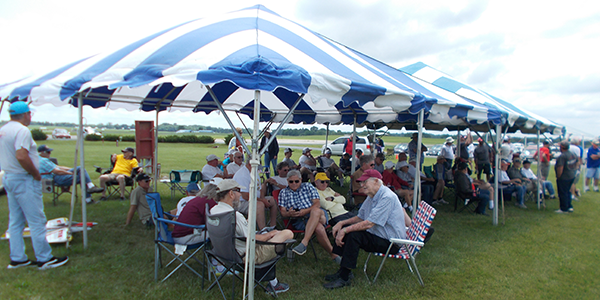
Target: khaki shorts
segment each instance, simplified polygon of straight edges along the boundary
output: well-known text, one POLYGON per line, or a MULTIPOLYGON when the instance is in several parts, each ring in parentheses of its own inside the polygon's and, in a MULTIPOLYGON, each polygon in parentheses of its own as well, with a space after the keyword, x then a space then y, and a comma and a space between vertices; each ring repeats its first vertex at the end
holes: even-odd
MULTIPOLYGON (((266 245, 262 244, 264 245, 256 245, 255 256, 255 264, 261 264, 263 263, 271 260, 277 256, 274 245, 266 245)), ((244 257, 244 263, 245 261, 245 255, 244 257)))
POLYGON ((116 181, 118 176, 124 176, 125 178, 130 177, 122 174, 116 173, 111 173, 106 175, 108 176, 108 177, 111 181, 114 180, 116 181))

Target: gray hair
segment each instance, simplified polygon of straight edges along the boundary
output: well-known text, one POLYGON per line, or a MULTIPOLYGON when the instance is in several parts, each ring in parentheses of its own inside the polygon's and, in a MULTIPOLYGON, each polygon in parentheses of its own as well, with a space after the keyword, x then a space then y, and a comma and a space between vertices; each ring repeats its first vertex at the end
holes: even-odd
POLYGON ((205 197, 208 199, 210 199, 215 200, 217 195, 217 185, 211 184, 209 184, 203 188, 197 195, 199 197, 205 197))
POLYGON ((361 156, 359 160, 360 164, 361 165, 369 162, 374 161, 374 159, 372 155, 364 155, 362 156, 361 156))
POLYGON ((292 170, 290 171, 289 171, 286 178, 288 179, 292 177, 293 176, 297 176, 298 178, 302 179, 302 175, 301 175, 300 171, 296 170, 292 170))

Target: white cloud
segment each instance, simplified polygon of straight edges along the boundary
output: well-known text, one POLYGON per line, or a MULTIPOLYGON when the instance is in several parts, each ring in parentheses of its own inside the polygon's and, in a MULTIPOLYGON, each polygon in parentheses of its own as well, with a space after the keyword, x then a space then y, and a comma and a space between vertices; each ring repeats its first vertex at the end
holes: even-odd
MULTIPOLYGON (((346 1, 270 1, 261 1, 268 8, 313 30, 398 68, 421 61, 500 98, 559 123, 576 128, 596 131, 600 126, 600 118, 593 116, 600 94, 598 90, 597 57, 600 50, 600 3, 578 0, 563 2, 509 0, 475 1, 346 1)), ((167 4, 163 1, 44 1, 0 1, 0 37, 4 43, 0 50, 0 83, 9 82, 36 73, 45 73, 79 59, 113 48, 117 48, 164 29, 190 20, 254 5, 245 1, 172 1, 167 4)), ((92 118, 124 120, 117 123, 131 123, 132 114, 118 111, 110 112, 101 109, 95 111, 92 118)), ((161 120, 173 119, 198 125, 199 114, 184 115, 161 113, 161 120)), ((209 115, 201 120, 225 125, 221 117, 209 115)), ((39 112, 35 117, 52 119, 52 115, 44 116, 45 112, 39 112)), ((76 112, 66 112, 75 119, 76 112)), ((144 113, 136 114, 134 118, 142 118, 144 113)), ((65 108, 48 108, 60 111, 65 108)))

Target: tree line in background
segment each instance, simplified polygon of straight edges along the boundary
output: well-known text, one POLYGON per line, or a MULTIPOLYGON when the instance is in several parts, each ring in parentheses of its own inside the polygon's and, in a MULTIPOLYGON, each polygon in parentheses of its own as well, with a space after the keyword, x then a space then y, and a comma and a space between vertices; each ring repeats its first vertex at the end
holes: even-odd
MULTIPOLYGON (((219 134, 229 134, 233 131, 229 128, 223 128, 210 126, 196 125, 179 125, 176 123, 163 123, 158 126, 158 131, 174 132, 181 130, 189 130, 193 131, 202 130, 209 130, 219 134)), ((280 131, 279 135, 292 136, 299 136, 314 135, 312 136, 326 135, 328 131, 324 128, 320 128, 316 126, 313 126, 309 128, 287 128, 280 131)), ((135 129, 135 125, 131 124, 114 124, 109 122, 109 123, 90 124, 86 125, 96 128, 101 131, 106 129, 127 130, 135 129)), ((30 125, 41 126, 45 126, 60 127, 73 130, 77 127, 77 124, 64 122, 58 122, 54 123, 50 122, 34 122, 30 125)), ((401 132, 386 132, 385 135, 407 137, 411 136, 412 132, 399 133, 401 132)), ((430 133, 432 132, 423 132, 423 138, 440 138, 440 132, 430 133)), ((330 130, 329 135, 349 135, 352 133, 339 130, 330 130)), ((363 130, 364 131, 357 131, 360 136, 364 136, 368 134, 372 134, 372 130, 368 132, 363 130)), ((385 134, 378 131, 377 134, 379 136, 385 134)), ((250 134, 243 129, 245 135, 250 134)), ((1 125, 6 122, 0 122, 1 125)))

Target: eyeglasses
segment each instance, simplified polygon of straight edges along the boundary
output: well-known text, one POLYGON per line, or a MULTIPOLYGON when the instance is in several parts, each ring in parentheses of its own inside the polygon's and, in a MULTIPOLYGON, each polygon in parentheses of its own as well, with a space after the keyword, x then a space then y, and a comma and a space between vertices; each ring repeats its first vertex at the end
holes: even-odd
POLYGON ((142 181, 144 181, 144 182, 148 183, 152 180, 147 179, 142 181))
POLYGON ((287 172, 290 170, 288 169, 281 169, 280 172, 287 172))
POLYGON ((373 167, 375 164, 373 163, 369 165, 369 166, 373 167))
POLYGON ((324 183, 329 184, 330 182, 331 181, 318 180, 319 183, 324 184, 324 183))
POLYGON ((240 192, 242 191, 238 188, 235 188, 230 191, 236 192, 240 192))
POLYGON ((288 182, 289 184, 296 183, 296 184, 300 182, 300 180, 288 180, 288 182))
POLYGON ((235 159, 240 158, 242 158, 242 156, 234 156, 235 159))

